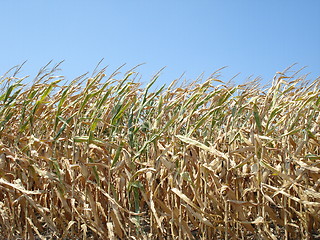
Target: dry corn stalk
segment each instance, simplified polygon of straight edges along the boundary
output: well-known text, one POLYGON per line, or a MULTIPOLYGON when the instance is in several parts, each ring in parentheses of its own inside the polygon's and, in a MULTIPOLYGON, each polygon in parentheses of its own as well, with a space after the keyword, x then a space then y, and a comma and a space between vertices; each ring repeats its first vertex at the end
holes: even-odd
POLYGON ((319 236, 320 220, 320 113, 320 81, 305 83, 303 77, 295 79, 282 73, 277 75, 272 85, 265 89, 260 89, 254 82, 231 87, 212 77, 201 83, 193 83, 176 87, 174 83, 167 88, 151 91, 158 74, 143 88, 133 80, 138 75, 130 70, 123 78, 117 79, 117 71, 107 78, 103 71, 83 82, 81 77, 67 85, 61 84, 63 78, 52 75, 57 66, 52 71, 40 73, 33 85, 26 86, 15 76, 2 78, 0 97, 0 230, 3 237, 10 239, 19 238, 94 238, 124 239, 133 236, 140 239, 205 239, 254 238, 277 239, 284 236, 288 239, 305 239, 319 236))

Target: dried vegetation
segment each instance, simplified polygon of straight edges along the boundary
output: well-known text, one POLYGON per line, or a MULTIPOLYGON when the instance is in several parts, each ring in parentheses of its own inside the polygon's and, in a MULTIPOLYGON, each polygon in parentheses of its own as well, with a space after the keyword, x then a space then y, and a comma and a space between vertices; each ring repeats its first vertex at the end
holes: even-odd
POLYGON ((225 84, 213 76, 202 83, 195 82, 177 87, 175 81, 168 87, 152 90, 157 74, 145 88, 134 80, 136 74, 131 70, 118 79, 117 71, 108 77, 101 71, 93 77, 84 80, 80 78, 64 86, 61 77, 54 77, 55 66, 50 72, 42 70, 32 85, 26 86, 14 75, 2 77, 0 97, 0 238, 13 239, 255 239, 316 239, 320 233, 320 79, 306 83, 302 77, 279 72, 270 86, 263 90, 255 82, 234 86, 225 84))

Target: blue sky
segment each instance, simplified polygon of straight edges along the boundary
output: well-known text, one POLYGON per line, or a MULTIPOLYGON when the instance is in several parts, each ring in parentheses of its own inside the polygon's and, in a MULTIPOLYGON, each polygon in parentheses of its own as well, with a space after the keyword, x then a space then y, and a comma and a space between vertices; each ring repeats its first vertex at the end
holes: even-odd
POLYGON ((169 83, 185 72, 184 79, 190 80, 194 79, 203 72, 206 77, 223 66, 229 66, 221 72, 221 79, 227 81, 234 75, 241 73, 236 79, 237 83, 245 81, 250 75, 262 77, 265 83, 271 80, 275 73, 284 69, 294 63, 299 63, 294 69, 309 66, 302 73, 311 73, 310 78, 320 77, 320 0, 271 0, 267 1, 249 0, 223 0, 218 1, 196 0, 119 0, 115 1, 99 0, 54 0, 29 0, 1 1, 0 76, 13 66, 28 60, 20 75, 33 75, 52 58, 55 63, 65 59, 60 73, 70 80, 88 71, 92 72, 99 61, 104 58, 102 66, 109 65, 107 72, 111 72, 124 63, 127 64, 124 71, 141 63, 147 63, 139 68, 143 82, 149 81, 150 77, 161 68, 166 66, 159 80, 160 83, 169 83))

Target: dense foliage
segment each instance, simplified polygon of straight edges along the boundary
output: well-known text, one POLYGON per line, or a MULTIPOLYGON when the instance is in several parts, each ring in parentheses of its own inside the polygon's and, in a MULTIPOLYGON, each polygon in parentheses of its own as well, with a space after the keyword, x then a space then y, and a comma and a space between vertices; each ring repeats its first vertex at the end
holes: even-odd
POLYGON ((118 71, 107 77, 102 70, 90 79, 79 78, 68 84, 62 84, 64 78, 54 75, 55 67, 51 72, 43 69, 32 84, 24 85, 24 80, 13 76, 2 76, 0 100, 0 236, 10 239, 83 238, 124 239, 177 239, 306 239, 319 236, 320 232, 320 81, 306 82, 304 77, 288 76, 284 73, 278 73, 270 86, 263 89, 255 82, 233 86, 222 82, 213 75, 205 81, 177 86, 177 82, 157 90, 153 86, 158 74, 144 87, 135 81, 136 73, 132 70, 119 77, 118 71))

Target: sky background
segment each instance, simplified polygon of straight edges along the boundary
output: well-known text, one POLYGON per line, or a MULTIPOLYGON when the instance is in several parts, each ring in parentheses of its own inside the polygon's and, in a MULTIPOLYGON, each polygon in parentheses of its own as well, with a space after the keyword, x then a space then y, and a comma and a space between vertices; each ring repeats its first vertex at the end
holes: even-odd
POLYGON ((221 72, 221 79, 227 81, 235 75, 241 73, 236 79, 236 83, 242 83, 250 76, 262 78, 264 83, 270 82, 277 71, 281 71, 295 63, 294 71, 306 66, 303 74, 311 73, 308 78, 314 79, 320 75, 320 0, 270 0, 266 1, 250 0, 223 0, 218 1, 194 0, 119 0, 115 1, 101 0, 45 0, 13 1, 1 1, 0 6, 1 10, 0 19, 1 32, 0 39, 0 75, 4 74, 8 69, 27 60, 19 76, 31 75, 31 80, 42 66, 51 60, 55 63, 65 60, 61 67, 62 73, 69 81, 86 72, 92 72, 100 60, 105 58, 101 66, 108 66, 107 74, 126 62, 123 72, 141 63, 146 63, 137 69, 142 75, 142 82, 148 82, 153 74, 166 65, 166 67, 157 83, 169 83, 185 72, 183 79, 191 80, 203 73, 207 77, 221 67, 229 66, 221 72))

